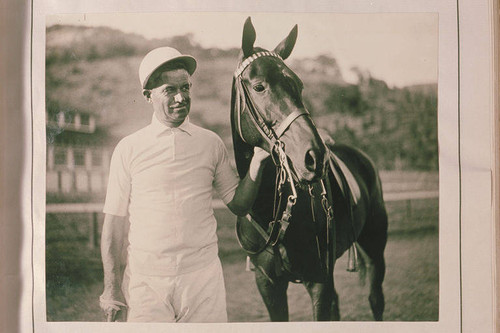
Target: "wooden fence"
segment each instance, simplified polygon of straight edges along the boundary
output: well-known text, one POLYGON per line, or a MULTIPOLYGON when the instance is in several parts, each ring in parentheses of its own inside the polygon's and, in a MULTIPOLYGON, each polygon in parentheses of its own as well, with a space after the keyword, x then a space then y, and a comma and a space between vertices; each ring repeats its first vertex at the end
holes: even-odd
MULTIPOLYGON (((88 224, 89 222, 88 235, 88 246, 91 248, 96 248, 99 243, 98 239, 99 235, 99 225, 98 214, 102 213, 103 204, 99 203, 60 203, 56 204, 48 204, 46 207, 46 214, 68 214, 72 213, 89 214, 88 224)), ((411 202, 415 200, 439 198, 439 191, 416 191, 414 192, 402 192, 384 193, 384 200, 387 202, 406 201, 406 213, 408 217, 411 215, 412 207, 411 202)), ((222 209, 226 207, 221 200, 213 200, 213 209, 222 209)))

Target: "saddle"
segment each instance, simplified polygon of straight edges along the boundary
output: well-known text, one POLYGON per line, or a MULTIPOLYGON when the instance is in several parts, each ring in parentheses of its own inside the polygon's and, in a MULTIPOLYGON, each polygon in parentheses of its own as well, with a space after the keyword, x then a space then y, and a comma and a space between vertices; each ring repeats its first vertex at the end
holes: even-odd
POLYGON ((352 209, 356 205, 360 199, 361 192, 359 186, 352 173, 342 160, 336 155, 327 147, 327 152, 329 160, 330 169, 344 197, 350 204, 352 209))

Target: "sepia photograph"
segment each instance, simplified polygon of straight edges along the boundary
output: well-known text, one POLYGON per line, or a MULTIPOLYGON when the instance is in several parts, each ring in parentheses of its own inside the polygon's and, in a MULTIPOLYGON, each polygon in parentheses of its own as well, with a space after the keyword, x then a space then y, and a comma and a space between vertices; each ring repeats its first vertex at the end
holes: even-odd
POLYGON ((438 121, 438 15, 434 13, 320 13, 160 12, 134 13, 57 14, 46 16, 45 65, 46 190, 45 221, 45 274, 46 320, 54 322, 98 322, 107 321, 200 323, 295 321, 369 321, 434 322, 440 320, 440 253, 438 121))
POLYGON ((6 0, 0 11, 0 149, 0 332, 79 332, 140 333, 163 332, 410 332, 497 332, 500 321, 498 282, 499 203, 498 38, 499 29, 498 0, 351 1, 233 1, 6 0))

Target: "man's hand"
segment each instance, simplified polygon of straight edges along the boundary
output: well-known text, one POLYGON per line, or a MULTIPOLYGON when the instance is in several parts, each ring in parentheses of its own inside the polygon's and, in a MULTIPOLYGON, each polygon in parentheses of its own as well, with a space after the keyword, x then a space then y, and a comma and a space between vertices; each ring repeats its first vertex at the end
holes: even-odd
POLYGON ((233 198, 227 205, 230 210, 235 214, 239 216, 245 216, 252 207, 257 195, 258 188, 259 188, 262 176, 262 171, 264 167, 264 162, 270 154, 263 149, 256 147, 254 149, 254 155, 250 163, 249 169, 246 176, 240 181, 233 198))
MULTIPOLYGON (((104 313, 106 317, 106 322, 114 322, 120 317, 124 318, 123 314, 126 310, 127 307, 125 303, 117 300, 112 297, 105 296, 106 292, 105 292, 99 297, 100 306, 104 313)), ((123 296, 120 297, 123 299, 123 296)))
POLYGON ((260 185, 260 174, 262 173, 264 162, 269 155, 269 153, 263 149, 258 147, 254 147, 254 154, 250 163, 250 164, 247 176, 248 177, 253 181, 258 182, 257 187, 260 185))
POLYGON ((263 149, 259 147, 254 147, 254 155, 252 160, 255 160, 255 162, 263 162, 270 154, 266 151, 263 149))

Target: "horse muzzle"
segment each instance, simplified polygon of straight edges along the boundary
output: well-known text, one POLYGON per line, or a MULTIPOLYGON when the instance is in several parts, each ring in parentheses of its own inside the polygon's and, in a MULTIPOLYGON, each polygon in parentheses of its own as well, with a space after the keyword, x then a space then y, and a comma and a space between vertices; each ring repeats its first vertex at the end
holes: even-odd
POLYGON ((302 172, 299 170, 299 181, 303 182, 310 183, 314 182, 323 177, 325 170, 326 166, 325 159, 325 150, 320 148, 310 148, 305 152, 304 161, 304 166, 305 170, 302 172))

